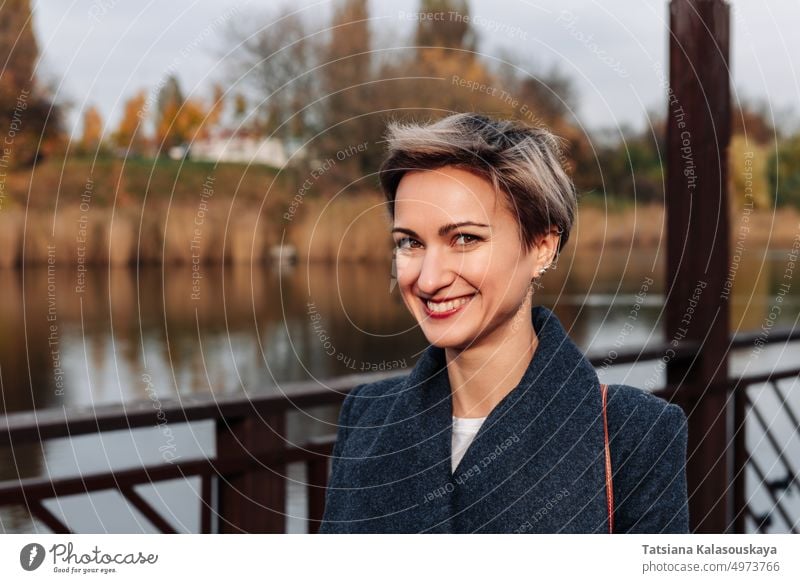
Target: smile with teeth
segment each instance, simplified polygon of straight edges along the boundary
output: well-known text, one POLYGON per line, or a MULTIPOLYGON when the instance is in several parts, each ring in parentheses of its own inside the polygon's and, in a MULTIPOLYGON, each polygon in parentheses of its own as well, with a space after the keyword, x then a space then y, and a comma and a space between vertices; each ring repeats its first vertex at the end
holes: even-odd
POLYGON ((438 313, 444 313, 452 311, 467 303, 473 296, 468 296, 443 302, 434 302, 429 300, 425 302, 427 307, 431 312, 438 313))

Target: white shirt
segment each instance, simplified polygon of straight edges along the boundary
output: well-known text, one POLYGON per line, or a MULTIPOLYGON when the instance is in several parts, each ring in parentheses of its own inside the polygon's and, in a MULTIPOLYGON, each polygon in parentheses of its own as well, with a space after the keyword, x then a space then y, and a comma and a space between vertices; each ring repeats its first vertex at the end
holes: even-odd
POLYGON ((453 416, 452 443, 452 473, 454 473, 456 468, 463 457, 466 451, 486 418, 487 417, 475 418, 463 418, 453 416))

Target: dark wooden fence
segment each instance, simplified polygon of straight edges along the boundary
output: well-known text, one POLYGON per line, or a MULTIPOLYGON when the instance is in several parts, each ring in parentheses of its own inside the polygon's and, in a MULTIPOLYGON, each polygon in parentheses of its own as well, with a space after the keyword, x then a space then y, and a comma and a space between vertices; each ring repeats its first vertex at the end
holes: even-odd
MULTIPOLYGON (((790 453, 800 448, 800 402, 797 398, 797 384, 800 379, 800 367, 796 366, 730 380, 728 396, 733 396, 733 426, 730 432, 726 432, 728 446, 726 453, 731 461, 732 488, 724 498, 731 506, 730 515, 726 515, 727 532, 785 532, 797 534, 800 528, 800 458, 790 453), (754 444, 765 444, 775 461, 769 466, 749 449, 748 440, 754 444), (752 500, 760 494, 768 500, 767 506, 758 510, 754 510, 752 500), (748 476, 754 487, 747 488, 748 476), (747 519, 753 520, 751 527, 747 528, 747 519), (791 394, 795 395, 794 403, 789 400, 791 394), (766 406, 763 398, 768 397, 766 406), (788 506, 793 497, 792 507, 788 506)), ((774 330, 769 336, 772 347, 784 346, 791 354, 789 343, 800 339, 800 330, 774 330)), ((744 348, 752 350, 764 339, 761 332, 739 335, 732 348, 744 348)))
MULTIPOLYGON (((291 447, 286 446, 286 417, 288 411, 340 403, 347 391, 358 383, 382 378, 380 374, 343 377, 333 380, 323 389, 315 382, 282 387, 284 394, 258 397, 183 397, 178 401, 161 401, 161 411, 170 425, 211 420, 215 423, 216 456, 131 469, 51 480, 39 478, 0 483, 0 506, 21 505, 56 533, 70 532, 69 526, 64 524, 43 505, 42 501, 63 496, 115 489, 161 532, 174 532, 174 527, 136 492, 135 486, 198 476, 202 485, 198 508, 201 533, 212 532, 212 522, 217 524, 216 532, 245 532, 278 533, 285 532, 286 464, 301 462, 306 464, 308 512, 313 532, 322 516, 330 455, 336 435, 291 447)), ((13 414, 0 418, 0 446, 15 448, 28 444, 81 435, 154 427, 154 410, 151 401, 109 407, 77 410, 47 410, 13 414)))

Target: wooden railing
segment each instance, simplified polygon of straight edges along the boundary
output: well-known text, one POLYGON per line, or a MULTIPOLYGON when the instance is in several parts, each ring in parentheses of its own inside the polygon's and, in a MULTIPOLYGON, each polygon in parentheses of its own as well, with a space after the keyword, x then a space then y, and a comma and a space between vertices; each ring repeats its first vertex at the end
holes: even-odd
MULTIPOLYGON (((781 383, 800 380, 800 366, 794 368, 746 376, 731 381, 730 390, 733 394, 734 422, 732 439, 733 457, 733 481, 732 486, 733 508, 733 532, 781 532, 797 534, 800 528, 800 459, 788 453, 800 450, 800 416, 795 408, 800 402, 796 399, 794 406, 788 399, 789 389, 781 388, 781 383), (775 455, 775 462, 768 468, 755 458, 747 443, 747 432, 758 436, 757 442, 764 441, 775 455), (772 419, 768 419, 758 402, 763 396, 771 397, 778 406, 772 419), (760 493, 766 495, 770 507, 757 511, 753 510, 752 499, 760 493), (790 430, 781 432, 774 419, 780 419, 790 430), (754 488, 747 488, 747 471, 752 472, 754 488), (794 495, 794 509, 786 504, 785 495, 794 495), (747 518, 752 519, 752 528, 747 527, 747 518), (770 474, 780 476, 771 479, 770 474)), ((769 337, 769 344, 775 345, 800 340, 800 329, 773 331, 769 337)), ((737 336, 733 348, 752 348, 759 338, 759 334, 742 334, 737 336)))
MULTIPOLYGON (((163 414, 170 424, 214 420, 216 456, 64 478, 32 478, 0 483, 0 506, 21 505, 55 533, 71 533, 71 528, 42 505, 46 499, 115 489, 162 533, 175 532, 174 526, 136 491, 136 486, 183 478, 199 477, 201 484, 199 515, 200 532, 243 532, 280 533, 286 531, 287 464, 300 462, 306 466, 307 531, 316 532, 323 514, 326 487, 335 432, 299 445, 287 446, 286 431, 287 411, 339 404, 350 389, 359 384, 408 373, 402 369, 389 372, 346 376, 324 383, 294 383, 282 385, 282 395, 221 397, 183 397, 171 402, 161 400, 163 414)), ((797 519, 781 500, 780 493, 793 486, 800 488, 796 464, 783 451, 790 436, 777 435, 753 404, 752 388, 762 384, 780 396, 783 411, 789 418, 797 439, 798 417, 777 385, 779 380, 800 376, 800 369, 731 380, 729 391, 733 393, 736 423, 730 442, 734 450, 733 482, 730 489, 734 511, 730 530, 745 532, 747 516, 764 532, 774 525, 774 515, 780 516, 790 532, 796 532, 797 519), (784 479, 769 481, 764 470, 746 449, 744 428, 755 421, 777 453, 785 474, 784 479), (751 508, 744 478, 749 467, 755 472, 759 486, 765 488, 774 504, 770 510, 756 514, 751 508)), ((0 418, 0 445, 15 448, 25 444, 111 431, 154 427, 154 412, 151 401, 83 410, 48 410, 13 414, 0 418)), ((614 354, 613 365, 658 360, 668 353, 671 360, 690 360, 697 356, 698 346, 687 342, 677 347, 664 344, 614 354)), ((800 340, 800 331, 774 332, 769 339, 770 343, 800 340)), ((731 349, 752 347, 754 339, 749 335, 740 335, 731 341, 731 349)), ((655 393, 673 401, 682 395, 681 389, 667 388, 655 393)), ((595 367, 608 361, 608 353, 588 355, 595 367)))
MULTIPOLYGON (((302 461, 306 467, 309 532, 315 532, 322 517, 329 464, 335 434, 287 448, 285 415, 291 410, 338 404, 354 385, 391 376, 385 372, 337 378, 327 383, 325 389, 316 383, 294 383, 283 385, 281 395, 221 397, 185 397, 172 401, 161 400, 160 414, 171 424, 214 420, 216 456, 57 479, 37 478, 0 482, 0 506, 21 505, 55 533, 68 533, 72 530, 43 505, 43 500, 115 489, 162 533, 174 532, 174 527, 135 490, 136 486, 180 478, 199 477, 201 482, 200 509, 200 532, 247 532, 280 533, 286 531, 286 465, 302 461)), ((27 444, 81 435, 155 427, 155 414, 151 401, 80 410, 44 410, 0 416, 0 447, 18 448, 27 444)))

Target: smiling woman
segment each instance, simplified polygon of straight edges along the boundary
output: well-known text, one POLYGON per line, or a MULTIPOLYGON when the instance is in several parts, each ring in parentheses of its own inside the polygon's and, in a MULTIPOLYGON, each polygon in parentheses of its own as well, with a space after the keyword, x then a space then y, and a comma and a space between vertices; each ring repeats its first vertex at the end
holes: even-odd
POLYGON ((567 242, 576 212, 576 191, 562 166, 559 142, 548 130, 463 112, 427 125, 391 123, 388 132, 389 151, 379 173, 393 223, 397 280, 404 301, 430 344, 409 374, 355 387, 343 402, 321 532, 573 532, 689 532, 685 470, 687 420, 681 409, 637 388, 624 385, 601 386, 595 371, 550 310, 533 304, 535 284, 567 242))

